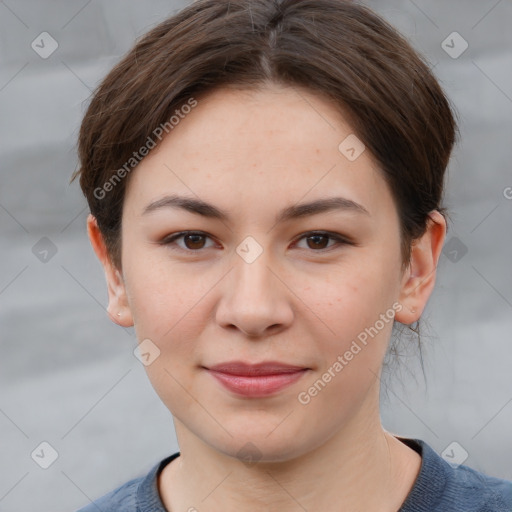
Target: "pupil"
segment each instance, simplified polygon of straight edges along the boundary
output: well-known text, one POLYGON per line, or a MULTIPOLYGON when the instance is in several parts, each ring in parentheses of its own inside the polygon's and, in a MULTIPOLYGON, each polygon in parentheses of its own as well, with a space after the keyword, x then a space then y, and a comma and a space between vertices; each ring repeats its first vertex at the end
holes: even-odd
POLYGON ((323 245, 320 241, 320 244, 318 244, 318 239, 323 239, 325 243, 326 239, 327 241, 327 236, 323 235, 313 235, 307 238, 310 240, 315 240, 314 243, 315 244, 317 249, 320 246, 318 245, 323 246, 319 248, 325 248, 326 244, 324 243, 323 245))
POLYGON ((199 243, 199 247, 194 247, 196 246, 190 247, 189 245, 191 244, 186 243, 187 247, 192 249, 196 249, 201 248, 201 240, 203 236, 199 234, 190 234, 185 237, 186 241, 192 241, 192 245, 199 243))

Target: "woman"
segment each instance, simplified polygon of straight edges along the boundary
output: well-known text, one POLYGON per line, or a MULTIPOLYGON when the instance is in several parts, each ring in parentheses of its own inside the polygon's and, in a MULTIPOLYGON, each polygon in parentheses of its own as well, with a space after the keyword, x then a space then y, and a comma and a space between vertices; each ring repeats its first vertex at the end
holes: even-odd
POLYGON ((180 451, 159 462, 147 475, 136 478, 81 510, 157 511, 356 510, 387 512, 512 510, 512 483, 446 463, 425 441, 394 436, 382 427, 379 414, 380 374, 394 325, 417 323, 435 285, 436 268, 447 230, 442 201, 444 175, 456 137, 457 126, 448 101, 428 66, 393 28, 367 8, 343 0, 199 0, 147 33, 110 73, 96 91, 82 124, 79 139, 80 184, 89 204, 88 233, 95 252, 105 268, 109 297, 108 314, 117 325, 136 327, 140 358, 156 391, 173 416, 180 451))

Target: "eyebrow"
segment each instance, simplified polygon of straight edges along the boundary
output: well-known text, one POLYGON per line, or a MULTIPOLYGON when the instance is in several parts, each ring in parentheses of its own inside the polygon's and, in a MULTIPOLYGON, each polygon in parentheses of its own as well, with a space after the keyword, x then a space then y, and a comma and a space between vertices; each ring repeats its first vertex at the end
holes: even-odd
MULTIPOLYGON (((369 211, 362 205, 350 199, 341 197, 333 197, 329 198, 321 199, 306 203, 296 204, 285 208, 278 213, 275 219, 276 224, 286 221, 313 215, 334 210, 338 210, 362 214, 370 216, 369 211)), ((192 213, 200 215, 204 217, 217 219, 223 221, 229 221, 229 216, 228 212, 202 200, 196 198, 174 195, 170 195, 152 202, 143 209, 142 216, 155 211, 168 208, 179 209, 183 209, 192 213)))

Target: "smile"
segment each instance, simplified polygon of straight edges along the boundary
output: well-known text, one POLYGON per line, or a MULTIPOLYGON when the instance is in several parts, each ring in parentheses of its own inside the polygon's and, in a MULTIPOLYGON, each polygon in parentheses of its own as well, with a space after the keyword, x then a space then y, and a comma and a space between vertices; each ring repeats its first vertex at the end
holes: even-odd
POLYGON ((302 367, 273 362, 255 364, 251 364, 240 362, 230 362, 205 368, 223 387, 236 394, 242 396, 254 398, 264 397, 272 395, 298 381, 310 369, 302 367))

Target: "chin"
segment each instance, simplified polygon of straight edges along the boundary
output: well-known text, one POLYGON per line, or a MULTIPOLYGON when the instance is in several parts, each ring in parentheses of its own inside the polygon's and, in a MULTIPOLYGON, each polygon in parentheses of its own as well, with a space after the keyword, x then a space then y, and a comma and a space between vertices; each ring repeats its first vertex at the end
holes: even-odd
POLYGON ((278 434, 276 429, 273 433, 272 429, 264 428, 257 429, 254 425, 251 429, 229 430, 233 437, 226 436, 221 440, 217 439, 209 441, 205 439, 212 448, 226 455, 237 459, 249 466, 253 465, 258 462, 263 463, 286 462, 294 459, 306 453, 313 448, 312 442, 304 439, 284 429, 278 434))

